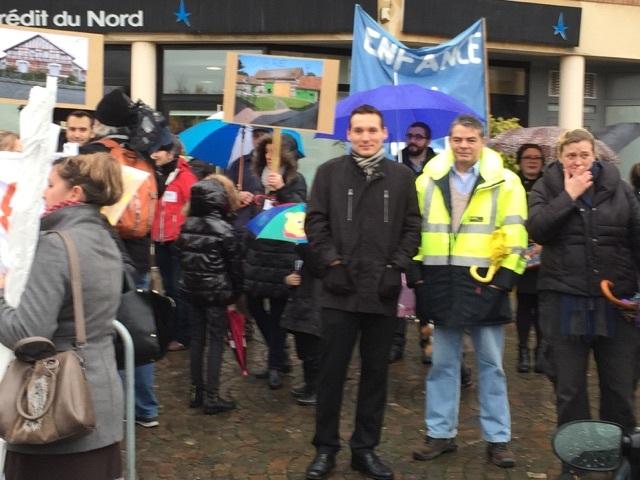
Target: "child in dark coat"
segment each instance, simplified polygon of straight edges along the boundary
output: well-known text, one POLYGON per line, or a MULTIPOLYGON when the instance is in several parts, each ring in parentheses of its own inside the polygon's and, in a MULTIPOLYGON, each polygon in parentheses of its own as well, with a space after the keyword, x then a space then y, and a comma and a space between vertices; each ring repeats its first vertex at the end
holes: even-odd
POLYGON ((215 414, 235 408, 235 403, 220 397, 220 374, 225 337, 228 325, 227 306, 233 303, 242 290, 242 244, 237 237, 232 225, 234 210, 238 208, 239 202, 233 184, 225 176, 211 175, 192 186, 190 209, 178 241, 182 271, 182 287, 193 308, 190 354, 191 391, 190 408, 202 407, 205 414, 215 414), (209 345, 205 379, 203 373, 205 346, 209 345))
POLYGON ((318 268, 311 254, 307 245, 297 245, 296 249, 299 259, 294 262, 293 271, 284 278, 284 282, 291 287, 292 291, 280 321, 280 327, 294 334, 297 356, 303 363, 303 384, 291 390, 291 394, 297 399, 297 403, 304 406, 316 404, 316 383, 322 346, 322 328, 319 299, 322 287, 321 282, 318 278, 318 268))

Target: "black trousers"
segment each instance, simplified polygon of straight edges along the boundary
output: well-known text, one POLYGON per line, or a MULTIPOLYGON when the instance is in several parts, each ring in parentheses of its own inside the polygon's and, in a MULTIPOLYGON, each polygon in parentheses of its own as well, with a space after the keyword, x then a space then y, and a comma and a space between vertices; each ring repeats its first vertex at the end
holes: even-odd
POLYGON ((640 339, 640 330, 633 324, 621 319, 616 320, 614 337, 601 337, 595 336, 588 339, 581 337, 563 337, 559 335, 545 335, 545 341, 549 346, 545 353, 555 372, 555 380, 558 426, 573 421, 591 418, 589 399, 587 388, 587 375, 590 350, 593 351, 599 378, 600 400, 599 416, 601 420, 619 423, 628 433, 636 427, 636 419, 634 413, 634 394, 636 383, 636 361, 640 339))
POLYGON ((536 334, 536 349, 540 346, 542 338, 542 333, 539 325, 538 316, 538 294, 517 293, 517 307, 516 322, 518 334, 519 347, 524 348, 528 347, 529 334, 532 326, 535 330, 536 334))
POLYGON ((295 345, 297 357, 302 361, 304 384, 313 388, 314 393, 316 390, 316 384, 319 370, 322 347, 322 338, 308 333, 292 331, 295 341, 295 345))
POLYGON ((287 355, 285 351, 286 335, 286 331, 280 327, 280 319, 283 313, 288 300, 269 298, 269 310, 266 310, 264 304, 264 297, 255 297, 248 294, 247 299, 248 308, 265 340, 268 350, 268 369, 273 369, 282 370, 287 363, 287 355))
POLYGON ((202 306, 192 305, 192 322, 190 356, 190 364, 191 384, 204 387, 205 390, 214 394, 219 392, 220 377, 225 337, 228 325, 228 320, 225 307, 219 306, 202 306), (206 376, 204 372, 205 352, 207 352, 206 365, 206 376))
POLYGON ((325 453, 336 452, 340 449, 339 426, 344 384, 355 343, 360 336, 361 369, 357 400, 355 429, 350 440, 351 451, 373 450, 379 443, 385 407, 387 387, 388 359, 394 330, 397 324, 397 317, 373 314, 357 313, 331 309, 322 309, 325 344, 321 358, 318 385, 316 413, 316 430, 313 442, 319 452, 325 453))

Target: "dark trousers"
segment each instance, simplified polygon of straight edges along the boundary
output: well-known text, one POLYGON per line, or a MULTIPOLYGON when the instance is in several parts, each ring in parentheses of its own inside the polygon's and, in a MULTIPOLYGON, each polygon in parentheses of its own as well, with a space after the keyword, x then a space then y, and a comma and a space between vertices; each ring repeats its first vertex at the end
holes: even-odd
POLYGON ((181 293, 179 287, 179 281, 181 274, 181 269, 179 261, 179 249, 172 243, 155 243, 156 263, 161 273, 165 294, 175 300, 176 305, 175 320, 172 328, 171 339, 179 342, 187 346, 189 345, 190 325, 190 306, 181 293))
POLYGON ((322 338, 308 333, 293 331, 294 338, 297 357, 302 361, 303 375, 305 385, 313 388, 313 391, 316 391, 316 383, 319 370, 322 347, 322 338))
POLYGON ((268 369, 273 369, 282 370, 287 362, 287 357, 285 351, 286 331, 280 327, 280 320, 288 299, 269 299, 269 310, 265 309, 263 297, 255 297, 248 295, 247 300, 249 310, 265 340, 268 350, 268 369))
POLYGON ((576 420, 591 419, 587 385, 587 377, 589 354, 592 350, 597 366, 600 391, 600 406, 599 415, 601 420, 618 423, 628 432, 632 431, 636 424, 634 412, 634 393, 636 381, 636 365, 635 360, 640 342, 640 331, 634 324, 618 318, 615 325, 616 329, 614 337, 563 337, 555 334, 552 338, 544 337, 550 348, 544 353, 549 356, 556 376, 555 382, 558 426, 576 420))
POLYGON ((325 338, 325 343, 321 357, 318 385, 316 413, 316 430, 313 442, 319 452, 335 452, 340 449, 339 424, 344 385, 354 346, 360 336, 360 345, 361 369, 357 400, 355 429, 350 440, 351 451, 373 450, 379 443, 385 407, 387 387, 388 360, 393 334, 397 321, 395 316, 347 312, 333 309, 323 309, 322 313, 325 338))
POLYGON ((396 348, 401 352, 403 352, 406 344, 406 334, 407 322, 406 318, 402 317, 397 317, 396 326, 393 333, 393 338, 392 345, 396 348))
POLYGON ((220 382, 220 373, 224 347, 224 343, 228 325, 226 307, 218 306, 202 306, 192 305, 193 316, 192 321, 190 356, 190 364, 191 384, 203 387, 207 392, 218 393, 220 382), (206 365, 206 378, 204 374, 205 352, 207 352, 206 365))
POLYGON ((538 294, 533 294, 517 293, 517 308, 516 321, 519 343, 519 347, 524 348, 528 347, 529 333, 532 327, 536 330, 536 349, 541 345, 542 335, 538 319, 538 294))

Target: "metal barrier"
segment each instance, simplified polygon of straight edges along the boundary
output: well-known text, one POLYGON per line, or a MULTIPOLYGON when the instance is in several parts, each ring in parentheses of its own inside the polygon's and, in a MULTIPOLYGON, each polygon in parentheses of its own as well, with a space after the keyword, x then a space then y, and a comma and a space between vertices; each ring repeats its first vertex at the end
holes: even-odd
POLYGON ((128 480, 136 480, 136 471, 135 464, 136 460, 135 441, 135 383, 134 371, 135 367, 134 360, 134 348, 132 338, 125 326, 121 322, 114 320, 113 325, 117 333, 121 337, 124 349, 125 363, 125 434, 126 456, 126 474, 125 478, 128 480))

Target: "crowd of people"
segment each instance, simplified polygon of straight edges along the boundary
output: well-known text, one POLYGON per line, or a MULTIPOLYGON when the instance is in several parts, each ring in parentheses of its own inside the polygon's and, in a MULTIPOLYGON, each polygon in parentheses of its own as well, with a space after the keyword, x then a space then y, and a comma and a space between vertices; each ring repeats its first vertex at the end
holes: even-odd
MULTIPOLYGON (((212 416, 238 407, 221 390, 221 368, 230 310, 237 310, 256 324, 268 348, 264 369, 253 373, 271 389, 283 388, 282 375, 292 370, 285 342, 291 332, 302 367, 303 382, 290 391, 298 405, 315 406, 315 456, 305 472, 308 480, 328 478, 341 448, 339 422, 347 371, 356 343, 361 361, 354 431, 349 441, 352 468, 373 479, 393 480, 393 469, 376 454, 383 425, 389 362, 402 359, 407 321, 396 313, 401 289, 413 289, 420 326, 430 331, 429 373, 426 378, 426 436, 412 457, 423 462, 456 451, 460 390, 471 382, 463 352, 474 350, 481 432, 490 463, 511 469, 517 462, 511 448, 511 421, 503 359, 506 325, 512 321, 510 292, 517 291, 518 373, 545 373, 554 384, 558 425, 591 416, 586 383, 589 353, 593 351, 600 378, 600 419, 620 424, 628 432, 636 427, 633 403, 638 374, 640 330, 600 294, 600 280, 611 280, 619 297, 631 297, 636 291, 640 257, 640 206, 633 188, 621 179, 617 167, 596 159, 592 134, 579 128, 558 138, 557 161, 547 163, 540 145, 525 144, 517 151, 518 174, 504 167, 501 155, 485 146, 485 126, 473 116, 461 115, 451 123, 448 147, 438 155, 430 148, 431 128, 421 121, 407 126, 407 145, 398 162, 388 158, 384 146, 388 135, 381 112, 365 104, 352 111, 347 134, 351 151, 318 167, 310 193, 298 166, 303 150, 293 137, 283 134, 278 159, 270 129, 254 128, 252 134, 254 150, 233 162, 224 174, 197 160, 186 161, 179 139, 164 126, 154 144, 144 151, 131 149, 131 101, 118 89, 103 97, 94 114, 75 110, 67 118, 64 142, 75 144, 79 153, 54 161, 46 187, 40 239, 26 290, 18 307, 10 307, 1 296, 5 278, 0 275, 0 342, 11 349, 20 338, 37 335, 52 339, 58 349, 68 349, 73 320, 69 267, 62 243, 50 230, 69 230, 80 251, 88 344, 83 353, 97 415, 96 429, 88 435, 43 446, 9 445, 5 468, 6 480, 46 478, 47 468, 66 472, 66 479, 90 478, 112 480, 122 477, 118 443, 122 440, 122 387, 116 367, 111 328, 129 274, 135 287, 147 288, 151 266, 159 267, 167 294, 176 301, 176 317, 169 350, 189 349, 191 392, 185 392, 185 404, 212 416), (255 237, 246 227, 252 218, 275 205, 306 202, 305 245, 255 237), (99 211, 117 202, 123 191, 121 168, 127 166, 149 173, 116 225, 111 226, 99 211), (536 332, 532 356, 529 339, 531 328, 536 332)), ((135 374, 136 423, 148 429, 158 425, 158 404, 153 388, 154 362, 138 363, 135 374)), ((11 132, 0 132, 0 149, 20 151, 19 137, 11 132)), ((576 473, 563 465, 566 478, 576 473)))

